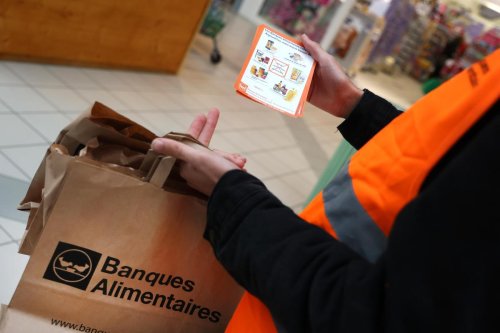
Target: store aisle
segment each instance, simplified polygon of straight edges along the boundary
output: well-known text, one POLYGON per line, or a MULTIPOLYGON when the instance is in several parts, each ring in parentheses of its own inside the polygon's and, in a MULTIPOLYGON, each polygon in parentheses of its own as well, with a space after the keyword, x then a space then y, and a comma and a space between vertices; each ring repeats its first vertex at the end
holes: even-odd
MULTIPOLYGON (((173 131, 185 131, 195 114, 206 111, 216 105, 222 112, 219 128, 211 145, 222 150, 241 153, 248 158, 247 170, 258 177, 286 204, 299 211, 341 138, 335 127, 341 122, 328 116, 310 105, 306 107, 304 118, 299 120, 287 117, 236 95, 232 86, 248 49, 256 27, 239 17, 232 17, 219 37, 223 61, 214 67, 208 60, 212 42, 204 36, 197 37, 180 73, 176 75, 38 64, 9 61, 0 61, 0 263, 2 267, 0 278, 0 303, 8 303, 27 261, 27 257, 17 254, 17 248, 24 232, 27 214, 16 211, 16 205, 21 199, 48 146, 64 126, 97 100, 138 122, 160 135, 173 131)), ((408 79, 401 80, 383 75, 359 74, 355 80, 399 105, 405 107, 413 103, 419 94, 419 84, 408 79)))

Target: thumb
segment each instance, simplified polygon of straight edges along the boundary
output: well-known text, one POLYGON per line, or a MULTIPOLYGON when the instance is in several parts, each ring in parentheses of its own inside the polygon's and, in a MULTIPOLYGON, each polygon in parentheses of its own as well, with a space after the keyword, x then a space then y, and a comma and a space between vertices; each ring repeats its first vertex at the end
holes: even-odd
POLYGON ((318 43, 310 39, 306 34, 302 34, 301 37, 304 47, 311 55, 314 59, 320 63, 325 60, 325 56, 328 57, 328 55, 321 47, 318 43))
POLYGON ((196 150, 189 146, 178 141, 173 140, 164 138, 158 138, 152 141, 151 147, 152 147, 153 151, 168 156, 172 156, 178 159, 185 161, 192 161, 194 158, 196 150))

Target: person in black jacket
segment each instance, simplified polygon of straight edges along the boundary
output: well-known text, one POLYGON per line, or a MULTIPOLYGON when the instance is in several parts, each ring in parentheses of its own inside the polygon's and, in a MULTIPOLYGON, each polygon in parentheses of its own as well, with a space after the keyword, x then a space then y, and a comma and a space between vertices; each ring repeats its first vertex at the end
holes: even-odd
MULTIPOLYGON (((205 237, 211 244, 218 259, 232 276, 246 289, 264 302, 283 332, 500 332, 500 324, 497 319, 500 308, 500 213, 497 203, 500 197, 500 105, 498 99, 485 114, 446 154, 430 172, 421 187, 417 196, 400 211, 390 233, 386 250, 375 263, 370 263, 322 230, 305 222, 269 192, 261 181, 244 171, 229 159, 206 149, 195 149, 167 139, 156 139, 152 146, 155 151, 184 160, 180 173, 191 186, 209 196, 205 237)), ((332 114, 347 119, 338 127, 344 137, 358 149, 401 113, 386 101, 368 91, 361 91, 353 85, 330 56, 304 36, 304 45, 318 62, 309 102, 332 114)))

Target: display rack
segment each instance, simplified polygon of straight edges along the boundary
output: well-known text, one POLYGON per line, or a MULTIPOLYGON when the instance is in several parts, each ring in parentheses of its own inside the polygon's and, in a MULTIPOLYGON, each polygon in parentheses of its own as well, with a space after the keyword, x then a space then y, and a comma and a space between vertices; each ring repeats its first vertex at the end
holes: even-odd
POLYGON ((355 7, 348 16, 336 37, 330 45, 327 51, 336 57, 340 65, 346 70, 349 75, 354 76, 367 60, 371 50, 377 41, 380 35, 385 23, 384 19, 368 12, 364 12, 355 7))
POLYGON ((448 27, 440 23, 430 22, 427 27, 423 36, 421 45, 417 48, 418 50, 410 72, 411 76, 422 82, 425 81, 434 70, 434 64, 442 51, 451 37, 448 27))
POLYGON ((480 36, 474 39, 472 43, 466 50, 461 60, 461 66, 465 68, 478 61, 481 60, 496 49, 500 47, 500 28, 497 27, 489 30, 480 36))
POLYGON ((396 54, 395 59, 398 66, 403 72, 408 73, 412 70, 414 62, 418 54, 420 47, 423 41, 425 32, 429 23, 429 18, 419 16, 410 23, 408 30, 406 34, 403 38, 400 45, 396 50, 396 54))
POLYGON ((376 44, 371 52, 367 61, 369 63, 376 63, 385 57, 393 55, 395 47, 400 44, 412 20, 417 15, 414 6, 407 0, 393 0, 385 14, 385 26, 376 44))

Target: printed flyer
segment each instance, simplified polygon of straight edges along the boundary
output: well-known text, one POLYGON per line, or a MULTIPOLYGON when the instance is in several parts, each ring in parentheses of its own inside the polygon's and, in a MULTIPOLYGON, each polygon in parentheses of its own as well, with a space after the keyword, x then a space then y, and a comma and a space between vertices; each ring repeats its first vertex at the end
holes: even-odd
POLYGON ((300 42, 264 25, 259 25, 249 53, 235 84, 236 91, 246 97, 293 117, 301 117, 303 113, 303 106, 306 101, 315 66, 315 61, 304 48, 300 42))

